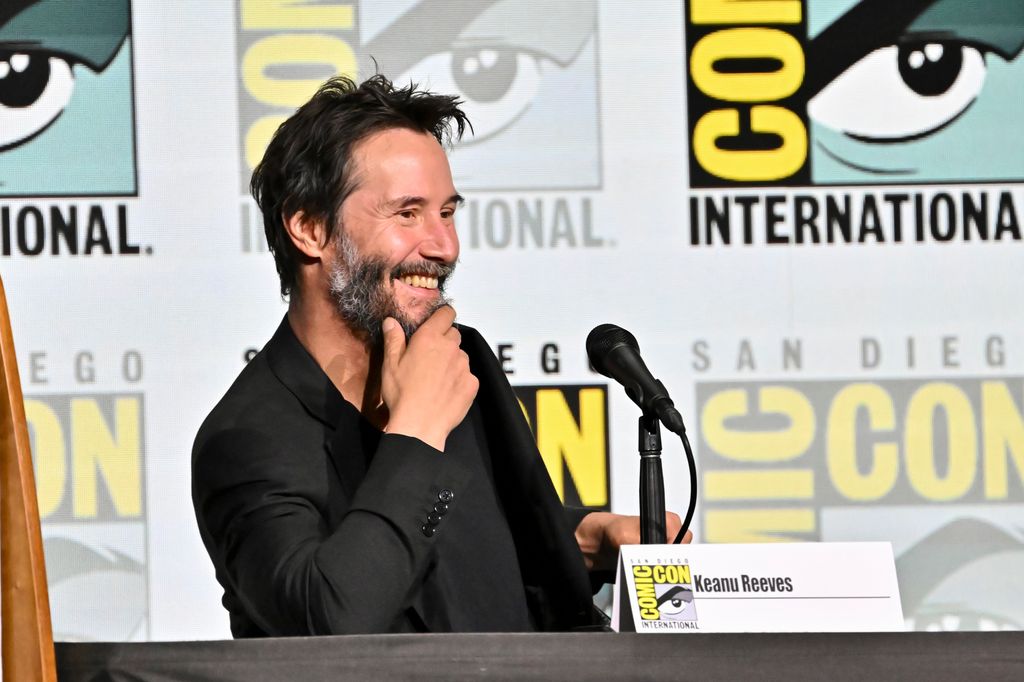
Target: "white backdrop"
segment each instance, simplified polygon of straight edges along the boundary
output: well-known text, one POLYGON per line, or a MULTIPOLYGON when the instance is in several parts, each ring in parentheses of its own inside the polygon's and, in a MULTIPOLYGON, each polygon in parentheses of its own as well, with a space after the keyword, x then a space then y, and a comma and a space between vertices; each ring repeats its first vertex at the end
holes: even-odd
MULTIPOLYGON (((65 639, 183 639, 228 637, 227 618, 190 507, 189 458, 195 430, 245 363, 246 353, 266 342, 285 310, 252 204, 242 191, 262 134, 339 68, 373 69, 463 96, 479 134, 451 154, 456 184, 469 200, 457 218, 463 254, 451 289, 460 318, 503 347, 513 386, 552 387, 538 413, 535 389, 522 392, 550 462, 570 459, 567 492, 618 512, 637 513, 636 409, 616 385, 583 408, 580 387, 607 385, 587 368, 583 340, 598 323, 614 322, 635 333, 648 363, 682 409, 698 458, 703 492, 693 529, 702 541, 892 540, 909 624, 913 628, 1018 629, 1024 621, 1018 577, 1024 567, 1024 380, 1024 330, 1016 316, 1024 179, 1019 91, 1024 67, 1013 46, 1024 28, 1024 3, 1006 2, 994 11, 948 0, 911 3, 913 11, 851 0, 778 2, 768 15, 753 17, 730 2, 493 2, 415 1, 360 3, 225 0, 70 2, 43 1, 0 11, 0 116, 0 266, 7 289, 36 456, 56 634, 65 639), (697 155, 704 112, 735 109, 744 127, 757 105, 791 112, 774 136, 718 141, 719 154, 762 152, 717 164, 697 155), (62 87, 55 60, 71 62, 74 81, 59 119, 4 94, 62 87), (691 54, 704 33, 754 29, 740 41, 711 38, 714 49, 748 49, 743 63, 720 51, 710 74, 691 54), (74 38, 87 13, 117 48, 104 65, 74 38), (850 200, 850 239, 827 235, 826 204, 850 200), (26 119, 43 130, 27 141, 1 137, 26 119), (710 228, 706 201, 731 215, 730 229, 710 228), (49 80, 22 67, 28 55, 50 61, 49 80), (874 16, 879 30, 866 37, 844 19, 874 16), (964 194, 988 213, 966 228, 964 194), (66 223, 77 215, 77 235, 61 238, 53 212, 66 223), (37 49, 6 45, 35 36, 49 26, 37 49), (853 122, 821 104, 839 96, 853 122), (795 171, 778 160, 806 145, 795 171), (742 202, 750 203, 750 239, 745 241, 742 202), (746 68, 767 80, 732 82, 746 68), (731 179, 723 168, 737 168, 760 177, 731 179), (781 72, 791 93, 769 92, 781 72), (723 6, 713 24, 693 21, 723 6), (993 24, 1010 28, 984 43, 993 24)), ((666 439, 664 458, 669 508, 685 511, 689 494, 682 448, 666 439)))

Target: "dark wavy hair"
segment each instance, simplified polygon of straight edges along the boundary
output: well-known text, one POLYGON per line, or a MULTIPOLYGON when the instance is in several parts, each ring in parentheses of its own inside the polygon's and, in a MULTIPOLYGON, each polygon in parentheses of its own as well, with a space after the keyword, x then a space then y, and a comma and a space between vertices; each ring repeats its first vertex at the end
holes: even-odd
POLYGON ((358 85, 347 77, 335 77, 325 82, 311 99, 277 129, 251 179, 250 190, 262 213, 268 246, 274 257, 281 284, 281 296, 287 296, 297 287, 297 272, 300 255, 285 229, 285 221, 301 210, 310 219, 324 221, 326 241, 333 239, 342 203, 356 187, 351 152, 360 141, 381 130, 399 128, 432 134, 442 145, 450 145, 453 137, 460 140, 467 127, 472 128, 457 97, 435 94, 421 90, 414 84, 399 88, 379 73, 358 85))

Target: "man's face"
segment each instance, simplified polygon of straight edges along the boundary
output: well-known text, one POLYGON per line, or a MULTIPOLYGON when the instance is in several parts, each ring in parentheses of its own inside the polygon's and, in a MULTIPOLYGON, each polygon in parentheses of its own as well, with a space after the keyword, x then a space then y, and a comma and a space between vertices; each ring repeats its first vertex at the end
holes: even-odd
POLYGON ((356 188, 342 204, 338 234, 332 246, 334 252, 330 268, 330 290, 343 320, 375 342, 380 338, 380 325, 385 317, 394 316, 410 335, 434 310, 448 302, 442 289, 458 257, 459 247, 454 225, 454 212, 461 198, 455 190, 445 152, 431 135, 403 129, 390 129, 373 134, 355 147, 353 154, 356 188))

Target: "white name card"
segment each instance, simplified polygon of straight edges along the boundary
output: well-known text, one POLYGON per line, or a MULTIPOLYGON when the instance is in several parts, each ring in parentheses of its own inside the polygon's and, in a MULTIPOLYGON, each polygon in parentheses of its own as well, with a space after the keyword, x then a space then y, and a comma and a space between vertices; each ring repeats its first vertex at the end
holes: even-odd
POLYGON ((856 543, 809 543, 654 545, 624 546, 621 551, 613 603, 612 628, 622 632, 833 632, 898 631, 905 629, 891 544, 883 542, 856 543))

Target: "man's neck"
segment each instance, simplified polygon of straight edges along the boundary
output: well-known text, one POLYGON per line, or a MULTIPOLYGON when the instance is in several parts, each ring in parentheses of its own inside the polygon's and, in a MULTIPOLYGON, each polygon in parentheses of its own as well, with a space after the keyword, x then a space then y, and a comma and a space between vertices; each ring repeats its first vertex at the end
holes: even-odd
POLYGON ((386 423, 386 412, 381 405, 380 390, 380 378, 381 360, 380 353, 373 350, 365 337, 351 329, 341 318, 330 300, 307 299, 293 292, 288 311, 288 320, 295 335, 325 373, 347 402, 351 403, 369 420, 381 429, 386 423))

